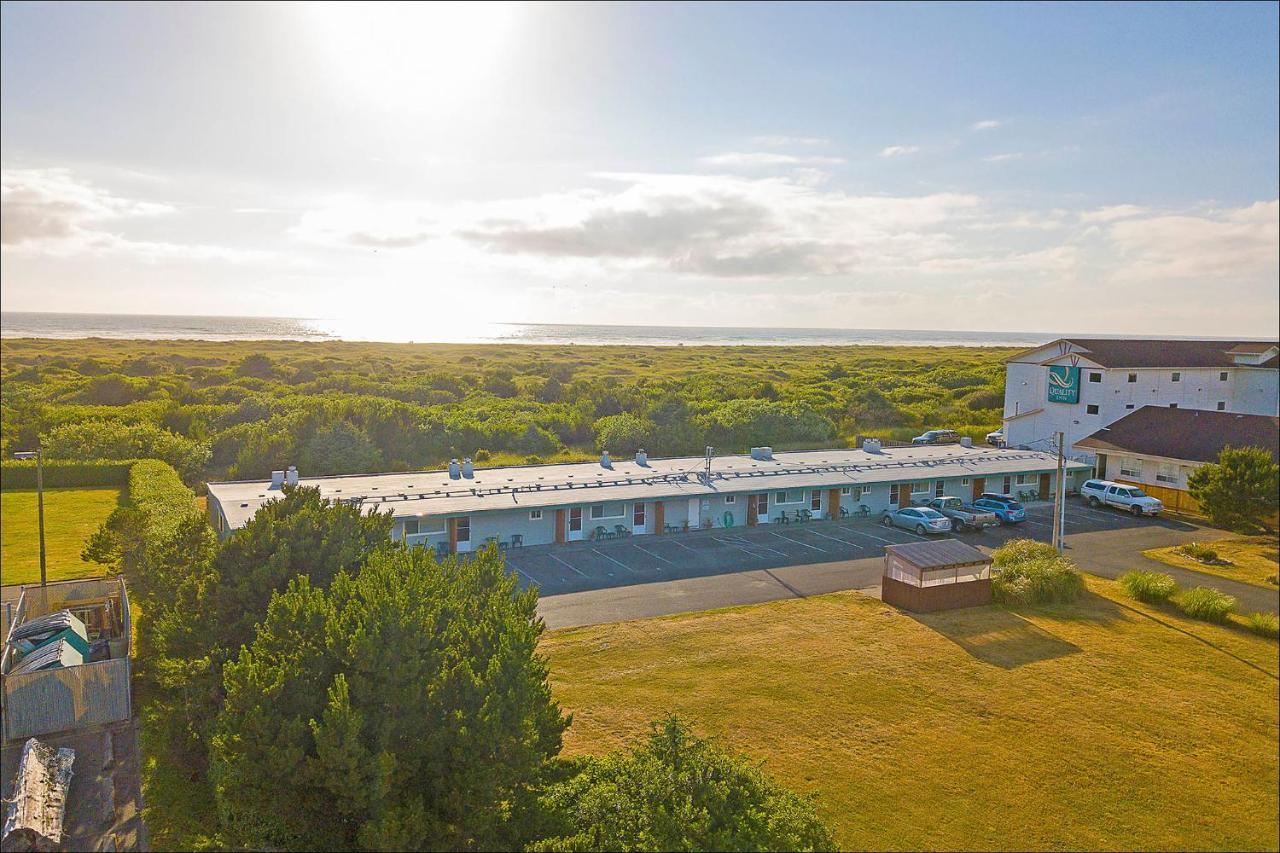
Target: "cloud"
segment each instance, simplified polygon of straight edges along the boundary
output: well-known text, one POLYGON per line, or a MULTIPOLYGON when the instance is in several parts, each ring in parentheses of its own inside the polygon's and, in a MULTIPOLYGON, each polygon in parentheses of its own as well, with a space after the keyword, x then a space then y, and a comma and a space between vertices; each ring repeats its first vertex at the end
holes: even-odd
POLYGON ((1121 259, 1114 277, 1119 281, 1206 280, 1260 280, 1274 282, 1280 274, 1277 257, 1280 240, 1280 201, 1273 200, 1244 207, 1195 215, 1185 214, 1145 216, 1120 220, 1111 225, 1107 236, 1121 259))
POLYGON ((700 158, 699 162, 705 165, 738 169, 763 168, 778 166, 797 166, 838 165, 846 162, 843 158, 826 156, 802 156, 772 152, 727 152, 700 158))
POLYGON ((1104 223, 1122 219, 1137 217, 1149 213, 1149 208, 1131 204, 1122 204, 1118 205, 1108 206, 1085 212, 1080 214, 1079 218, 1082 223, 1104 223))
POLYGON ((981 159, 985 162, 994 163, 1013 161, 1022 159, 1024 155, 1020 152, 1010 152, 986 156, 981 159))
POLYGON ((988 119, 990 120, 981 120, 976 122, 971 125, 971 130, 978 131, 993 129, 1000 127, 1002 123, 1001 121, 988 119))
POLYGON ((402 249, 420 246, 440 236, 439 222, 445 211, 431 205, 394 203, 380 204, 337 202, 324 208, 305 212, 297 225, 289 230, 291 235, 314 245, 380 249, 402 249))
POLYGON ((756 145, 767 147, 780 148, 803 146, 813 146, 826 145, 830 143, 829 139, 817 137, 776 135, 766 135, 752 138, 751 142, 756 145))
POLYGON ((919 146, 910 146, 895 145, 885 147, 879 152, 878 156, 882 158, 888 158, 908 155, 916 153, 921 150, 919 146))

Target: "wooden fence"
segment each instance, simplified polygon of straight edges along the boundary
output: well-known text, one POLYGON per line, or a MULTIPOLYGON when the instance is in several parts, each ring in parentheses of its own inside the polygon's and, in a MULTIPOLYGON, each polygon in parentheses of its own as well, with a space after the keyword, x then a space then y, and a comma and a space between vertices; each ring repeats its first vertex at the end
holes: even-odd
POLYGON ((127 657, 63 668, 4 677, 4 734, 6 740, 20 739, 125 720, 131 716, 130 685, 130 663, 127 657))

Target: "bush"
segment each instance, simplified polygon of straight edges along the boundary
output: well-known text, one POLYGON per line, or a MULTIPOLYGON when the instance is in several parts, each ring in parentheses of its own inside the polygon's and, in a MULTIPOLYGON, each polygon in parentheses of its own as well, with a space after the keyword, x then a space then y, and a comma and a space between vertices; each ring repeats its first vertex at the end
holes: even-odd
POLYGON ((1131 571, 1120 576, 1118 580, 1129 596, 1137 600, 1150 603, 1166 602, 1179 591, 1178 585, 1170 575, 1158 572, 1140 571, 1131 571))
POLYGON ((1084 588, 1083 577, 1071 561, 1056 555, 1030 559, 1003 566, 993 578, 993 597, 996 602, 1007 604, 1069 603, 1075 601, 1084 588))
POLYGON ((1014 539, 992 552, 995 568, 1001 568, 1030 560, 1039 560, 1057 558, 1058 554, 1056 548, 1049 544, 1030 539, 1014 539))
POLYGON ((1180 547, 1179 551, 1186 556, 1201 562, 1212 563, 1218 561, 1218 555, 1217 551, 1203 544, 1192 542, 1180 547))
MULTIPOLYGON (((43 483, 46 488, 97 486, 122 486, 126 484, 133 461, 71 460, 46 460, 43 465, 43 483)), ((4 460, 0 468, 0 489, 36 489, 36 464, 34 460, 4 460)))
POLYGON ((1247 616, 1247 623, 1249 630, 1258 635, 1273 638, 1280 636, 1280 619, 1276 614, 1256 612, 1247 616))
POLYGON ((1177 601, 1178 607, 1187 615, 1193 618, 1216 623, 1223 623, 1236 606, 1235 598, 1212 588, 1198 587, 1182 594, 1177 601))
POLYGON ((172 533, 183 518, 188 517, 195 511, 195 496, 192 490, 185 485, 174 468, 161 460, 146 459, 134 463, 129 473, 129 501, 133 508, 145 514, 149 541, 161 541, 172 533))

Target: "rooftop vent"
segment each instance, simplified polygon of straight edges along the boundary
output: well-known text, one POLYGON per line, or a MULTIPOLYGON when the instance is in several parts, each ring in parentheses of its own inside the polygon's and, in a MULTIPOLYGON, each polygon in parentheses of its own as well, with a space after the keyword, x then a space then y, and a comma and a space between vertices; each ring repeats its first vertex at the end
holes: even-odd
POLYGON ((453 458, 450 462, 448 468, 450 479, 458 479, 460 476, 460 467, 457 459, 453 458))
POLYGON ((635 453, 635 461, 638 466, 647 467, 647 455, 645 450, 642 448, 635 453))
POLYGON ((291 486, 297 486, 299 478, 299 475, 296 466, 288 466, 286 473, 286 483, 291 486))
POLYGON ((968 448, 972 447, 972 437, 964 436, 960 438, 959 442, 961 446, 968 448))
POLYGON ((880 453, 882 449, 880 438, 864 438, 862 445, 862 450, 869 453, 880 453))
POLYGON ((607 469, 613 468, 610 458, 609 451, 605 450, 602 453, 600 462, 601 466, 607 469))
POLYGON ((284 483, 285 473, 283 470, 271 471, 271 489, 281 489, 284 483))
POLYGON ((463 461, 461 470, 463 478, 472 478, 474 475, 474 469, 471 457, 465 457, 463 461))

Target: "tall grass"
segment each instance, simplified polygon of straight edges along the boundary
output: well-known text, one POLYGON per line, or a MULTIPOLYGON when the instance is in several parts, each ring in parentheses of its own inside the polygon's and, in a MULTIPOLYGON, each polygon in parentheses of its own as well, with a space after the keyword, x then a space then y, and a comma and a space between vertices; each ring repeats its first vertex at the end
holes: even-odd
POLYGON ((1247 617, 1247 625, 1250 631, 1261 636, 1273 638, 1280 636, 1280 618, 1275 614, 1259 612, 1254 612, 1247 617))
POLYGON ((1235 598, 1212 588, 1198 587, 1182 594, 1177 600, 1177 605, 1185 614, 1194 618, 1216 623, 1224 623, 1230 613, 1234 611, 1236 604, 1235 598))
POLYGON ((1178 549, 1185 555, 1200 562, 1211 563, 1216 562, 1219 557, 1218 552, 1214 549, 1200 543, 1192 542, 1182 546, 1178 549))
POLYGON ((1053 559, 1059 556, 1057 550, 1050 544, 1030 539, 1014 539, 994 551, 993 556, 994 565, 998 568, 1002 568, 1031 560, 1053 559))
POLYGON ((1031 540, 1013 540, 994 552, 993 559, 997 570, 993 577, 993 598, 999 603, 1016 604, 1065 603, 1075 601, 1084 588, 1083 577, 1071 561, 1059 555, 1053 546, 1031 540))
POLYGON ((1164 573, 1144 571, 1131 571, 1120 576, 1118 580, 1129 596, 1137 600, 1150 603, 1161 603, 1167 601, 1179 591, 1178 585, 1170 575, 1164 573))

